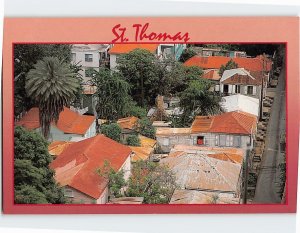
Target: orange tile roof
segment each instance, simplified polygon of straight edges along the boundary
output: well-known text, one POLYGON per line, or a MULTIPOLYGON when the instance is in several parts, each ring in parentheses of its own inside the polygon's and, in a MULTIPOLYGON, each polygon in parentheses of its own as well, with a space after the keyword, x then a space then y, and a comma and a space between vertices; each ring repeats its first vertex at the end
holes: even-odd
POLYGON ((140 143, 142 147, 151 147, 153 148, 156 144, 156 140, 155 140, 151 138, 146 137, 142 135, 138 135, 139 140, 140 138, 140 143))
POLYGON ((59 141, 54 141, 48 146, 48 150, 51 155, 57 156, 61 154, 70 144, 74 143, 75 142, 59 141))
POLYGON ((204 75, 203 73, 202 78, 212 80, 219 81, 221 78, 218 72, 220 71, 216 69, 213 69, 211 70, 204 71, 204 75))
POLYGON ((233 112, 229 112, 214 116, 207 117, 201 116, 197 116, 194 121, 191 127, 191 133, 201 133, 208 132, 215 133, 238 134, 244 134, 248 135, 254 133, 255 131, 257 120, 256 116, 251 114, 239 111, 235 111, 233 112))
POLYGON ((156 131, 156 136, 165 136, 182 135, 189 135, 190 133, 190 128, 173 128, 164 127, 160 128, 157 128, 156 131))
MULTIPOLYGON (((222 82, 224 84, 232 84, 236 85, 239 84, 250 85, 254 85, 258 86, 261 85, 262 81, 262 76, 263 78, 262 72, 257 71, 253 71, 249 74, 253 77, 251 77, 248 75, 235 74, 222 82)), ((264 84, 266 85, 265 81, 268 79, 266 78, 268 77, 264 76, 264 84)))
MULTIPOLYGON (((251 71, 261 71, 263 68, 263 58, 258 56, 258 57, 253 58, 239 57, 233 58, 221 56, 212 56, 208 57, 194 56, 186 61, 184 64, 186 66, 196 66, 200 67, 204 69, 219 69, 222 65, 226 65, 226 63, 232 59, 233 61, 237 63, 239 68, 244 68, 251 71)), ((269 71, 271 70, 272 62, 268 59, 266 57, 266 70, 269 71)))
POLYGON ((116 142, 102 135, 97 135, 97 136, 77 142, 70 144, 50 165, 50 167, 55 170, 55 179, 62 187, 67 185, 84 193, 96 199, 98 199, 107 186, 107 180, 97 174, 97 169, 103 167, 105 161, 109 162, 111 167, 116 171, 120 170, 120 169, 131 154, 131 150, 129 147, 116 142))
POLYGON ((136 116, 132 116, 130 117, 122 118, 117 121, 118 125, 123 129, 131 129, 131 130, 135 128, 137 123, 138 123, 139 118, 135 117, 136 116))
POLYGON ((133 155, 133 156, 131 160, 133 162, 135 162, 139 160, 145 160, 149 159, 149 156, 153 153, 154 149, 155 148, 149 147, 138 147, 130 146, 131 151, 132 149, 133 155))
MULTIPOLYGON (((65 133, 69 133, 78 134, 82 135, 85 134, 95 120, 95 116, 91 116, 81 115, 73 111, 68 108, 64 107, 64 110, 60 113, 58 122, 57 122, 56 126, 57 128, 65 133)), ((40 127, 39 116, 39 109, 37 108, 31 108, 22 118, 19 122, 16 122, 16 125, 26 127, 24 128, 31 129, 36 129, 40 127)), ((54 123, 51 124, 55 125, 54 123)))
POLYGON ((136 49, 144 49, 149 51, 150 52, 154 53, 158 47, 158 44, 116 44, 109 50, 109 54, 123 54, 128 53, 136 49))

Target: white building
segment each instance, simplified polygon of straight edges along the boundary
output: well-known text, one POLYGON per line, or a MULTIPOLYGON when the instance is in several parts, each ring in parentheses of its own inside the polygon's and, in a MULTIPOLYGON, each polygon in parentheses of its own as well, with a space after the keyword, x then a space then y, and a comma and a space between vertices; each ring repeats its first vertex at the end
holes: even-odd
POLYGON ((225 112, 241 111, 254 115, 258 117, 259 113, 259 100, 256 98, 251 97, 239 94, 234 94, 236 95, 232 95, 223 97, 221 102, 220 103, 221 106, 225 112))
POLYGON ((84 84, 87 84, 91 77, 91 70, 96 69, 94 70, 98 70, 101 65, 108 65, 108 49, 110 48, 109 44, 75 44, 72 46, 71 53, 72 57, 71 59, 73 64, 77 64, 82 65, 83 70, 79 72, 82 75, 84 84))

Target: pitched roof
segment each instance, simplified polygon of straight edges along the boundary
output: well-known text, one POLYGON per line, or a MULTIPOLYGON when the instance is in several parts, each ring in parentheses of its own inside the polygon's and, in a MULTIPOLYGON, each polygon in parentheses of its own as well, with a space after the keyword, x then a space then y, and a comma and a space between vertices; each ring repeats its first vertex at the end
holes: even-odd
POLYGON ((142 135, 138 135, 139 140, 140 138, 140 143, 142 147, 151 147, 153 148, 156 144, 156 140, 155 140, 151 138, 146 137, 142 135))
POLYGON ((180 145, 175 145, 172 149, 170 154, 169 155, 169 156, 174 157, 180 156, 186 153, 194 154, 198 154, 200 153, 209 157, 214 158, 220 160, 241 164, 243 160, 244 156, 244 150, 239 148, 235 148, 227 147, 223 148, 219 147, 210 147, 200 146, 180 145))
POLYGON ((132 162, 135 162, 139 160, 145 160, 149 159, 149 156, 153 153, 154 149, 154 148, 145 146, 143 147, 144 146, 138 147, 130 146, 131 151, 132 149, 133 155, 131 159, 132 162))
POLYGON ((57 156, 61 154, 70 144, 74 143, 75 142, 61 141, 54 141, 48 146, 48 150, 51 155, 57 156))
POLYGON ((187 135, 191 133, 190 128, 171 128, 164 127, 160 128, 157 128, 156 131, 156 136, 168 136, 183 135, 187 135))
POLYGON ((130 52, 136 49, 144 49, 149 51, 150 52, 154 53, 158 47, 158 44, 116 44, 109 50, 109 54, 125 54, 130 52))
MULTIPOLYGON (((263 58, 259 56, 254 58, 240 57, 233 58, 221 56, 212 56, 208 57, 194 56, 186 61, 184 64, 186 66, 196 66, 200 67, 204 69, 218 69, 223 65, 227 65, 225 64, 231 60, 231 59, 238 64, 238 67, 244 68, 251 71, 262 71, 263 69, 263 58)), ((266 58, 265 59, 266 63, 266 67, 265 70, 270 71, 272 65, 272 61, 266 58)))
MULTIPOLYGON (((221 83, 226 84, 239 84, 250 85, 254 85, 258 86, 261 85, 263 76, 262 73, 263 72, 255 71, 250 72, 242 68, 239 68, 235 69, 225 70, 220 81, 221 83)), ((266 80, 266 75, 264 78, 264 83, 266 80)))
POLYGON ((103 167, 105 161, 109 162, 111 167, 116 171, 120 169, 130 155, 132 150, 129 147, 116 142, 113 140, 102 135, 97 135, 97 136, 74 143, 68 146, 50 165, 51 168, 55 170, 55 179, 62 187, 67 185, 80 191, 96 199, 98 199, 105 188, 108 182, 97 174, 97 169, 103 167))
POLYGON ((204 154, 199 153, 195 154, 191 154, 185 153, 186 154, 176 157, 168 157, 159 161, 163 164, 166 164, 175 174, 177 183, 181 189, 187 189, 210 190, 222 191, 231 192, 237 192, 238 188, 238 184, 241 167, 242 165, 209 157, 204 154))
POLYGON ((220 80, 221 78, 219 74, 219 70, 217 69, 211 69, 209 70, 204 70, 204 72, 202 76, 202 78, 216 81, 220 80))
POLYGON ((135 127, 138 122, 139 118, 135 117, 136 116, 132 116, 130 117, 129 117, 118 119, 117 124, 123 129, 131 129, 131 130, 135 128, 135 127))
MULTIPOLYGON (((53 123, 51 124, 56 126, 57 128, 65 133, 66 133, 81 134, 79 135, 85 134, 87 130, 88 130, 95 120, 95 116, 91 116, 81 115, 73 111, 68 108, 64 107, 64 110, 60 113, 59 118, 57 124, 53 123)), ((39 109, 37 108, 31 108, 22 118, 19 122, 16 122, 16 125, 26 127, 24 128, 31 129, 36 129, 40 127, 39 116, 39 109)))
POLYGON ((257 119, 254 115, 247 113, 239 111, 235 111, 233 112, 229 112, 214 116, 197 116, 194 121, 191 127, 191 133, 201 133, 208 132, 215 133, 238 134, 243 134, 247 135, 251 134, 255 131, 257 119))

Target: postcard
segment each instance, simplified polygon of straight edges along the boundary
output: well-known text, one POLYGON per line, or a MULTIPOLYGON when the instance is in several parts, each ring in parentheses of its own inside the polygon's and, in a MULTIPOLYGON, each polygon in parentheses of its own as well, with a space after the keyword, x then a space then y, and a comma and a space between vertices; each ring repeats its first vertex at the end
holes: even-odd
POLYGON ((295 17, 136 17, 118 18, 6 18, 4 24, 3 73, 3 213, 8 214, 147 214, 247 213, 296 213, 299 127, 299 19, 295 17))

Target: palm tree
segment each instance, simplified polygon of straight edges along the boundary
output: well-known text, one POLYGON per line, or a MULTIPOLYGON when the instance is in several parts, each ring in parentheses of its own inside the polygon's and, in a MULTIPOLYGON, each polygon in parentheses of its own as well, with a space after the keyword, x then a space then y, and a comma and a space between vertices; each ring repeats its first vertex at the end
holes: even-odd
POLYGON ((43 136, 47 139, 49 134, 50 129, 50 125, 53 121, 57 123, 59 116, 60 112, 63 111, 64 106, 68 106, 75 96, 76 90, 77 92, 79 86, 79 82, 77 78, 75 73, 70 69, 70 65, 62 61, 55 57, 46 57, 34 64, 34 69, 31 69, 28 73, 26 77, 25 88, 27 95, 38 105, 39 109, 39 118, 43 136))

